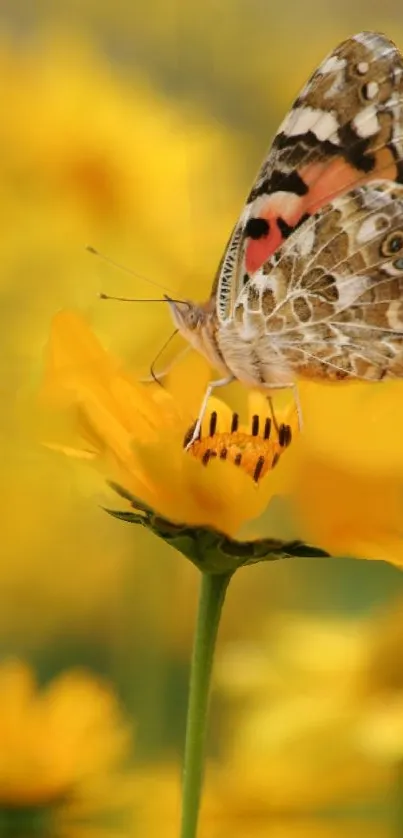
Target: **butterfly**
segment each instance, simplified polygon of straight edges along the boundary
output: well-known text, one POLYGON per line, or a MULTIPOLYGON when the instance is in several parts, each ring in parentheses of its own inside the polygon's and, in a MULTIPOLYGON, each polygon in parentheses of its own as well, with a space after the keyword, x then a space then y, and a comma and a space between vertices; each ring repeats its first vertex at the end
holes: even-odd
POLYGON ((363 31, 340 44, 317 68, 293 104, 275 136, 232 233, 215 278, 209 300, 202 304, 168 300, 175 325, 191 345, 205 356, 222 377, 209 383, 190 444, 197 438, 212 389, 237 380, 252 388, 293 388, 297 400, 297 378, 336 381, 351 379, 378 381, 389 378, 403 378, 403 58, 394 44, 385 35, 363 31))

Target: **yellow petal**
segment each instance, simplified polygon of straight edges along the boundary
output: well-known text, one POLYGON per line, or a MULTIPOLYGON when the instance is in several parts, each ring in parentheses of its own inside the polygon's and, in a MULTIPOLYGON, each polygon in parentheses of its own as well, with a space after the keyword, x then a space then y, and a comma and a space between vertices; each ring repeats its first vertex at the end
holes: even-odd
POLYGON ((290 491, 293 495, 300 530, 309 541, 319 545, 334 555, 349 555, 363 558, 382 559, 398 564, 403 564, 403 502, 402 481, 396 477, 386 475, 371 479, 365 473, 343 468, 343 460, 340 467, 320 457, 315 458, 302 441, 300 446, 295 446, 292 453, 296 461, 290 491))
POLYGON ((370 473, 390 473, 403 477, 403 451, 402 438, 403 416, 403 381, 383 381, 378 383, 349 383, 319 384, 308 382, 301 382, 299 386, 304 422, 304 438, 307 446, 314 453, 350 472, 357 471, 370 473))

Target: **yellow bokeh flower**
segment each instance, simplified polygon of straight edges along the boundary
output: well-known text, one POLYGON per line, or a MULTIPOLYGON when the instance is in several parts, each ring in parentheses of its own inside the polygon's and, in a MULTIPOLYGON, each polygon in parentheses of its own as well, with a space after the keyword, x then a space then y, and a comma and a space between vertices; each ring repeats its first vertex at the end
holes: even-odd
POLYGON ((197 360, 198 367, 181 369, 172 384, 172 391, 137 383, 103 349, 84 321, 74 312, 62 312, 55 317, 48 349, 44 389, 44 395, 68 409, 81 438, 81 449, 63 446, 63 451, 95 461, 110 478, 168 520, 183 524, 208 526, 233 537, 244 522, 257 517, 266 507, 275 490, 275 480, 264 478, 287 447, 297 423, 294 409, 277 415, 278 432, 271 421, 268 405, 264 402, 266 417, 253 412, 250 430, 240 424, 237 416, 220 400, 212 398, 208 416, 204 423, 201 437, 188 452, 185 447, 187 435, 197 413, 208 377, 208 369, 202 360, 197 360))
POLYGON ((399 780, 400 794, 402 790, 401 768, 403 756, 403 669, 401 652, 403 637, 402 596, 399 596, 371 621, 369 640, 364 668, 357 679, 357 699, 360 709, 357 731, 357 745, 371 758, 392 769, 399 780))
POLYGON ((122 768, 130 750, 130 731, 113 693, 110 688, 88 673, 78 670, 66 671, 40 690, 30 666, 16 660, 10 660, 0 666, 0 814, 3 823, 6 814, 11 819, 26 816, 26 827, 34 818, 42 817, 42 822, 58 834, 74 835, 84 821, 89 827, 94 818, 100 825, 104 816, 122 813, 130 801, 132 781, 122 768))
POLYGON ((381 799, 390 780, 382 765, 377 764, 355 745, 358 717, 356 683, 365 666, 371 628, 365 619, 318 617, 286 612, 271 618, 263 629, 261 638, 257 644, 238 643, 225 647, 217 660, 217 687, 227 698, 227 746, 222 768, 223 793, 236 800, 241 811, 251 806, 251 800, 263 812, 293 815, 358 805, 376 795, 381 799), (235 793, 237 786, 242 788, 242 796, 235 793))
POLYGON ((403 635, 402 597, 398 596, 394 602, 385 604, 382 611, 352 617, 286 612, 271 616, 264 625, 258 641, 227 643, 219 654, 216 665, 216 685, 225 707, 220 771, 215 780, 215 789, 224 809, 231 811, 235 820, 252 809, 268 817, 279 812, 284 816, 331 812, 372 811, 387 819, 401 801, 402 793, 403 721, 403 671, 401 650, 403 635))
MULTIPOLYGON (((96 305, 96 293, 103 284, 108 290, 133 291, 134 281, 139 296, 144 295, 145 283, 105 269, 85 253, 86 243, 96 245, 139 274, 159 279, 175 290, 192 278, 193 287, 200 287, 214 272, 219 250, 232 222, 230 204, 223 201, 238 188, 232 174, 237 162, 226 130, 203 112, 180 105, 160 93, 141 73, 130 75, 109 62, 88 38, 59 29, 49 29, 23 45, 24 49, 4 35, 0 37, 0 93, 9 117, 0 127, 3 234, 0 249, 3 267, 0 283, 15 293, 14 326, 7 338, 14 354, 23 345, 33 359, 48 315, 64 300, 89 308, 96 305), (35 284, 35 307, 28 310, 19 303, 35 284), (208 177, 219 159, 222 188, 218 192, 215 179, 208 177)), ((155 307, 151 316, 137 319, 137 346, 153 347, 159 329, 163 328, 163 314, 155 307)), ((120 346, 133 342, 131 316, 121 312, 120 327, 113 333, 120 346)), ((108 306, 98 306, 98 319, 109 318, 108 306)))
MULTIPOLYGON (((228 761, 220 768, 214 761, 208 765, 199 830, 200 838, 275 838, 341 838, 387 838, 389 833, 380 829, 380 823, 369 816, 335 818, 333 809, 327 818, 323 812, 317 815, 309 810, 309 805, 300 806, 300 799, 296 797, 294 806, 294 787, 292 783, 292 767, 287 776, 279 778, 279 784, 285 780, 281 805, 272 793, 273 785, 268 778, 271 767, 269 759, 264 762, 247 765, 248 772, 242 772, 238 763, 232 764, 228 761)), ((140 791, 142 803, 135 815, 131 838, 178 838, 180 798, 180 778, 175 764, 163 763, 142 768, 136 775, 136 786, 140 791)), ((318 799, 321 799, 323 772, 320 777, 318 799)), ((310 790, 310 802, 314 799, 316 790, 314 786, 310 790)), ((305 789, 313 777, 306 777, 305 789)), ((352 776, 347 774, 345 782, 352 776)), ((329 775, 329 786, 333 779, 329 775)))

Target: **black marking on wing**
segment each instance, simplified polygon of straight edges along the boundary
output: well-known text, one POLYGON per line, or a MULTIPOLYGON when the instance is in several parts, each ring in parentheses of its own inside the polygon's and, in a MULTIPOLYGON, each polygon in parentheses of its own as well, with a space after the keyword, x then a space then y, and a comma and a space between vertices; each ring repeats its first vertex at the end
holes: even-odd
POLYGON ((339 146, 328 139, 324 140, 319 140, 313 131, 309 130, 305 132, 291 136, 281 131, 275 138, 273 144, 273 149, 280 150, 302 144, 307 150, 314 149, 318 149, 324 157, 341 154, 339 146))
POLYGON ((368 147, 373 139, 372 135, 365 138, 360 138, 350 121, 339 128, 338 133, 342 144, 340 151, 347 162, 357 169, 366 173, 370 172, 375 168, 376 158, 372 152, 368 153, 368 147))
POLYGON ((270 225, 268 221, 264 218, 256 217, 252 217, 246 223, 244 231, 244 235, 253 239, 257 240, 267 236, 270 230, 270 225))
POLYGON ((297 229, 299 227, 312 216, 307 212, 303 214, 294 227, 294 229, 297 229))
POLYGON ((277 225, 283 237, 283 238, 287 238, 308 219, 312 216, 308 213, 304 213, 298 221, 294 226, 289 225, 282 217, 278 217, 276 220, 277 225))
POLYGON ((265 194, 269 194, 281 191, 286 192, 290 192, 298 196, 303 196, 307 194, 309 189, 306 183, 296 170, 289 172, 274 170, 269 177, 256 186, 252 190, 247 200, 247 204, 251 202, 261 195, 265 194))
POLYGON ((392 153, 395 163, 397 172, 396 177, 396 182, 402 184, 403 182, 403 159, 399 155, 399 151, 396 147, 392 141, 385 147, 392 153))
POLYGON ((283 238, 284 239, 288 238, 294 230, 293 226, 289 225, 282 217, 278 217, 276 220, 277 225, 283 238))

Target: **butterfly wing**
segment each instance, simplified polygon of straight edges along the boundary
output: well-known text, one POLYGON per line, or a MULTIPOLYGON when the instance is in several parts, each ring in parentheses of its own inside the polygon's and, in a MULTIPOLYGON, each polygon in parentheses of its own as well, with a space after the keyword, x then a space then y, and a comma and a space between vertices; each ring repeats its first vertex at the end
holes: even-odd
POLYGON ((335 197, 370 179, 384 178, 403 183, 403 63, 401 54, 389 39, 380 34, 364 32, 354 36, 337 47, 322 63, 307 83, 280 127, 267 157, 263 163, 241 215, 228 244, 213 287, 218 318, 222 325, 232 317, 235 304, 243 286, 302 222, 335 197))
POLYGON ((383 180, 358 187, 335 199, 304 222, 282 246, 256 273, 240 294, 233 314, 234 344, 242 342, 254 331, 253 351, 265 381, 276 380, 273 372, 276 368, 287 367, 300 375, 315 378, 340 379, 350 377, 371 380, 403 376, 403 186, 383 180))

